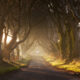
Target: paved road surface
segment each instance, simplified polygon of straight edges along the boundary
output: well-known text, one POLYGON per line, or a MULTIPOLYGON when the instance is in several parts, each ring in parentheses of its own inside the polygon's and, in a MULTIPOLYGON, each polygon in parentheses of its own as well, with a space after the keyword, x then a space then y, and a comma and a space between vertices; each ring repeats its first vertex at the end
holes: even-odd
POLYGON ((10 73, 0 77, 0 80, 80 80, 80 79, 78 79, 72 76, 65 72, 61 72, 57 70, 52 70, 51 66, 50 68, 49 66, 44 60, 43 58, 35 57, 34 57, 28 67, 21 68, 20 70, 16 71, 10 73))

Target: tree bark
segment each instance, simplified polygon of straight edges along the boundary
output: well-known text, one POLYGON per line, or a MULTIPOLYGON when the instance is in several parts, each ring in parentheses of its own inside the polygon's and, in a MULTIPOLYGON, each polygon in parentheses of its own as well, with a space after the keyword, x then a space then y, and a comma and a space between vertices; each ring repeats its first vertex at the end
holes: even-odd
POLYGON ((0 30, 0 60, 2 60, 2 47, 1 49, 2 44, 2 40, 3 30, 0 30))

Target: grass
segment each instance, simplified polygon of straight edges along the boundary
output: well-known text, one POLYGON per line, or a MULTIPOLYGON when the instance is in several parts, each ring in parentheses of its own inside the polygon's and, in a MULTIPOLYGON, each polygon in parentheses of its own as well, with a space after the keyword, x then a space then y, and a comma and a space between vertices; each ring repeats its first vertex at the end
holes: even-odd
POLYGON ((15 62, 10 63, 12 62, 10 62, 6 63, 8 62, 0 61, 0 74, 2 74, 12 71, 16 70, 24 66, 30 65, 29 64, 29 63, 31 59, 30 57, 25 58, 27 59, 22 59, 22 60, 15 62))
POLYGON ((0 74, 3 74, 7 72, 19 69, 19 67, 18 66, 14 66, 5 62, 1 61, 0 62, 0 74))
POLYGON ((64 64, 65 62, 65 60, 60 59, 54 60, 54 57, 50 56, 45 56, 44 59, 53 66, 55 66, 60 69, 64 69, 65 70, 74 72, 79 73, 80 73, 80 60, 75 60, 71 62, 68 64, 64 64))
POLYGON ((29 57, 27 57, 23 59, 18 62, 21 66, 26 66, 24 65, 28 66, 31 60, 31 57, 27 56, 29 57))
POLYGON ((79 61, 75 60, 70 63, 65 65, 64 64, 57 67, 59 68, 62 68, 66 70, 77 72, 79 72, 80 74, 80 61, 78 60, 79 61))
POLYGON ((11 71, 17 70, 24 66, 28 66, 31 60, 31 57, 30 56, 26 56, 25 58, 18 61, 11 62, 4 59, 4 61, 0 61, 0 74, 4 74, 11 71))

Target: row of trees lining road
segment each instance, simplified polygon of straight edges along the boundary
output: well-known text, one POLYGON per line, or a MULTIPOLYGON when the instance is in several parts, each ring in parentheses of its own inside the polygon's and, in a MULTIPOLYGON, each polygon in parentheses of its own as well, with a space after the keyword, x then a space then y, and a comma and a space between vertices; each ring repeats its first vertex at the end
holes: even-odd
MULTIPOLYGON (((0 60, 4 59, 2 58, 4 57, 9 60, 10 58, 10 54, 15 50, 13 49, 17 49, 17 50, 19 54, 18 46, 19 44, 24 42, 28 37, 32 29, 31 26, 37 26, 37 29, 34 30, 36 30, 43 27, 44 25, 45 29, 45 30, 43 34, 45 33, 45 35, 41 35, 41 38, 37 37, 39 36, 37 33, 36 39, 40 45, 41 45, 45 48, 49 48, 48 47, 48 46, 51 47, 54 52, 58 52, 62 57, 62 58, 67 60, 68 62, 74 60, 72 59, 80 58, 80 49, 79 51, 80 43, 80 9, 79 4, 80 6, 80 1, 78 0, 0 0, 0 60), (47 41, 50 43, 48 45, 47 43, 47 47, 46 46, 46 42, 47 41), (42 39, 42 36, 45 37, 45 38, 42 39), (47 39, 45 42, 45 40, 47 37, 47 39), (39 25, 39 28, 38 27, 39 25)), ((30 45, 27 46, 28 49, 32 44, 33 44, 34 40, 33 40, 30 45)))
POLYGON ((71 61, 76 58, 80 58, 80 52, 79 48, 80 46, 78 46, 80 43, 78 40, 79 39, 78 35, 80 34, 77 34, 79 26, 78 28, 77 24, 78 26, 80 19, 80 14, 79 16, 80 12, 79 13, 80 9, 80 6, 79 8, 80 2, 79 0, 59 0, 61 1, 55 0, 51 0, 48 5, 50 11, 50 15, 55 25, 56 27, 57 25, 58 32, 60 39, 60 47, 61 51, 60 49, 62 56, 62 58, 65 59, 67 58, 67 61, 71 61))
MULTIPOLYGON (((42 26, 42 24, 41 23, 45 21, 47 18, 47 22, 43 24, 47 24, 48 26, 48 31, 50 32, 47 32, 49 42, 50 42, 53 47, 53 48, 57 48, 54 50, 59 50, 59 51, 62 56, 62 58, 67 60, 67 62, 72 61, 74 59, 79 59, 80 57, 80 48, 79 50, 80 44, 80 36, 79 38, 80 32, 79 34, 80 30, 80 8, 79 4, 80 6, 80 1, 78 0, 36 0, 36 2, 34 6, 33 5, 32 20, 33 18, 32 22, 34 20, 36 21, 32 24, 35 26, 42 26), (55 35, 59 37, 56 39, 58 43, 55 43, 54 38, 53 40, 54 36, 55 35), (52 24, 54 25, 49 25, 52 24), (48 22, 50 23, 47 23, 48 22), (49 30, 50 29, 52 30, 49 30)), ((43 43, 43 41, 41 45, 45 46, 43 44, 43 43)), ((47 28, 46 26, 45 28, 47 28)), ((41 41, 40 42, 41 44, 41 41)))
POLYGON ((4 58, 10 60, 10 54, 13 53, 14 49, 17 49, 18 52, 18 45, 23 42, 27 39, 30 33, 31 28, 30 25, 30 11, 32 7, 32 3, 35 1, 23 0, 0 0, 0 60, 2 60, 4 58))

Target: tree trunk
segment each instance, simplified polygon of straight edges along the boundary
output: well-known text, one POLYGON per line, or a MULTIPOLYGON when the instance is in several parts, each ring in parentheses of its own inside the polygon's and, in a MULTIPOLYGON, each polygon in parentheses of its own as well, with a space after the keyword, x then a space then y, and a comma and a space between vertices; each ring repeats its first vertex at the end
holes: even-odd
POLYGON ((2 40, 3 30, 1 30, 0 33, 0 60, 2 60, 2 49, 1 48, 2 44, 2 40))
POLYGON ((18 61, 19 59, 19 47, 16 48, 17 52, 17 57, 16 55, 18 61))

